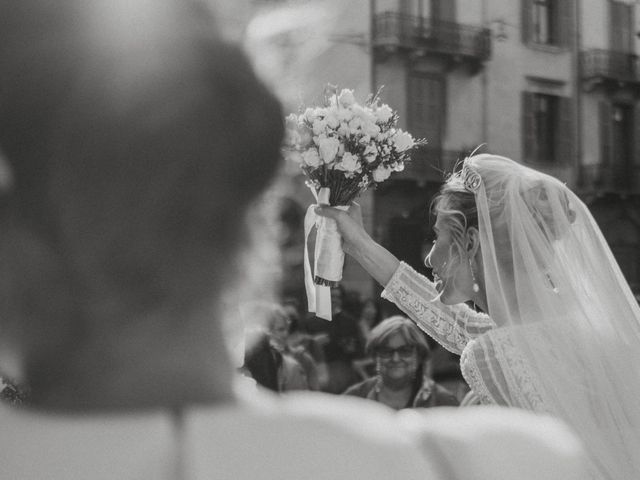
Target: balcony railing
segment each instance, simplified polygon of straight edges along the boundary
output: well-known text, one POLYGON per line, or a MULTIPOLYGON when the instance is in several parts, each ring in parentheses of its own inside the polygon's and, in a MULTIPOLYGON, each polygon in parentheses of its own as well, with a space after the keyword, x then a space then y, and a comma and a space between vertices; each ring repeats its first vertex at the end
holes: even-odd
POLYGON ((466 152, 460 151, 446 150, 439 148, 425 146, 417 149, 412 153, 411 160, 405 163, 405 170, 399 173, 395 174, 392 178, 399 180, 414 180, 420 182, 436 182, 440 183, 445 179, 448 174, 452 173, 457 162, 464 158, 466 152))
POLYGON ((634 54, 598 49, 593 49, 581 53, 581 73, 583 81, 591 83, 598 83, 607 82, 640 84, 640 71, 638 57, 634 54))
POLYGON ((585 192, 595 193, 640 194, 640 165, 611 165, 595 164, 593 165, 584 165, 580 167, 580 189, 585 192))
POLYGON ((483 63, 491 57, 491 33, 489 29, 422 17, 391 12, 384 12, 376 15, 374 24, 373 41, 376 48, 386 50, 403 49, 420 53, 432 53, 454 57, 472 62, 483 63))

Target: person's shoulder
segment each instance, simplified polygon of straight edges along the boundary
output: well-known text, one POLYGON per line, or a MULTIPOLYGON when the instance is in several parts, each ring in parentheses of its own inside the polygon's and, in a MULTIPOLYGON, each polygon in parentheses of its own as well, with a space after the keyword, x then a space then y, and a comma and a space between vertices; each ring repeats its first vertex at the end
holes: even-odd
POLYGON ((132 472, 141 473, 137 478, 159 480, 171 478, 175 473, 170 457, 175 447, 175 426, 170 416, 164 411, 145 411, 121 413, 55 413, 0 404, 0 423, 2 430, 0 437, 0 477, 10 479, 44 478, 53 480, 90 478, 96 480, 104 480, 114 478, 131 478, 132 472))
POLYGON ((289 478, 350 479, 357 478, 378 479, 399 478, 412 479, 437 478, 412 435, 400 425, 394 411, 373 402, 358 398, 332 395, 315 392, 298 392, 275 396, 258 391, 256 397, 249 403, 242 403, 224 410, 217 409, 191 416, 188 428, 193 455, 202 469, 202 473, 220 471, 230 472, 228 478, 289 478))
POLYGON ((578 438, 561 422, 551 417, 519 409, 494 406, 476 406, 472 407, 442 407, 434 409, 407 409, 399 412, 399 421, 407 429, 412 431, 426 455, 437 452, 438 458, 431 461, 438 461, 449 469, 451 478, 470 478, 499 480, 516 478, 523 480, 544 478, 548 480, 577 480, 587 477, 585 470, 587 464, 586 455, 578 438), (456 461, 461 458, 465 458, 464 462, 456 461))

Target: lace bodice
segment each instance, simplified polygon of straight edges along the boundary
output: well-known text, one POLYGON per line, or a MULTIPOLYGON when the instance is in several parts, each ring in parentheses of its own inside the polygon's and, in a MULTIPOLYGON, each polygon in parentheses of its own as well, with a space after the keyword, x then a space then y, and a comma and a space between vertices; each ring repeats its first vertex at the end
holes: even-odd
POLYGON ((381 296, 393 302, 411 318, 424 331, 449 351, 461 355, 461 370, 465 379, 482 403, 516 406, 536 411, 545 412, 549 410, 543 397, 539 382, 514 344, 508 328, 498 328, 494 322, 488 315, 475 311, 464 304, 450 306, 434 300, 438 294, 433 283, 406 264, 402 262, 383 292, 381 296))

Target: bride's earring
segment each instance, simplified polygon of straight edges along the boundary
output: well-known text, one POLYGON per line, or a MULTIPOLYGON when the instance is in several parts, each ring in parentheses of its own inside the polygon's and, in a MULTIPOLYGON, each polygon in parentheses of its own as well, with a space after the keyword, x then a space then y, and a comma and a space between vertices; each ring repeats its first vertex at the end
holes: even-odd
POLYGON ((471 260, 471 258, 468 258, 469 262, 470 270, 473 282, 472 286, 473 292, 478 293, 480 289, 479 285, 477 282, 473 268, 471 260))

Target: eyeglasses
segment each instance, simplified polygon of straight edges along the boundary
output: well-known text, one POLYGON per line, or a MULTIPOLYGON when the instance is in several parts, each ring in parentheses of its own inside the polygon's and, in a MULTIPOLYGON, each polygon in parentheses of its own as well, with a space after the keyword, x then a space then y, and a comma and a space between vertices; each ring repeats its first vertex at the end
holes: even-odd
POLYGON ((407 358, 411 357, 415 352, 415 347, 410 345, 405 345, 400 347, 394 348, 384 347, 378 348, 376 352, 379 357, 387 359, 393 357, 394 353, 398 353, 400 357, 407 358))

